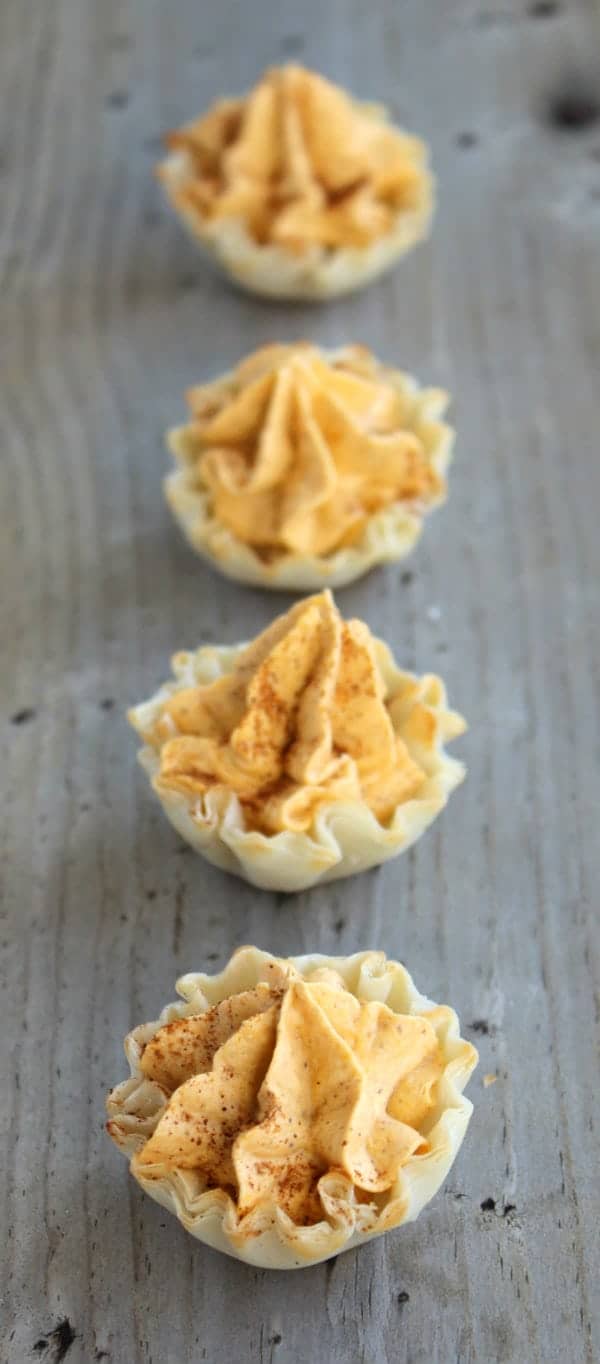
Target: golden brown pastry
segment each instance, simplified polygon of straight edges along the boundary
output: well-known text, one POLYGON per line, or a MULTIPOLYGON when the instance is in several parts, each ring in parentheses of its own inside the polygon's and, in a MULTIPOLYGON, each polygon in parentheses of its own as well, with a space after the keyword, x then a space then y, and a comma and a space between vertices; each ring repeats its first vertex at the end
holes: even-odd
POLYGON ((409 376, 380 364, 366 348, 355 345, 327 353, 308 343, 267 345, 243 360, 233 372, 189 392, 190 423, 170 432, 169 443, 180 467, 165 482, 166 497, 192 546, 227 576, 269 587, 305 589, 341 585, 364 574, 377 563, 400 559, 412 549, 420 534, 425 514, 444 501, 453 432, 440 418, 447 404, 447 394, 437 389, 421 390, 409 376))
POLYGON ((321 298, 353 290, 379 275, 427 233, 432 211, 433 187, 424 144, 388 122, 382 106, 363 104, 315 72, 293 65, 267 70, 246 97, 218 100, 204 115, 167 136, 168 156, 157 170, 171 201, 197 238, 211 250, 229 275, 253 292, 292 298, 321 298))
POLYGON ((405 968, 376 951, 335 958, 316 956, 280 959, 251 947, 236 952, 220 976, 188 975, 177 983, 185 1003, 168 1006, 158 1021, 136 1029, 125 1042, 132 1075, 108 1099, 109 1133, 131 1159, 131 1172, 147 1192, 179 1217, 186 1229, 206 1243, 258 1266, 289 1269, 314 1263, 415 1218, 441 1185, 460 1147, 473 1107, 461 1094, 478 1057, 474 1047, 460 1038, 458 1019, 450 1008, 436 1006, 419 994, 405 968))
POLYGON ((165 685, 152 700, 130 711, 130 721, 145 740, 140 757, 168 816, 186 839, 209 859, 261 886, 292 891, 376 865, 408 847, 431 822, 465 772, 461 764, 447 757, 442 744, 463 731, 463 719, 447 709, 443 684, 432 675, 419 679, 397 669, 386 648, 360 620, 343 620, 329 591, 302 601, 278 619, 250 644, 232 649, 206 648, 174 658, 177 681, 165 685))

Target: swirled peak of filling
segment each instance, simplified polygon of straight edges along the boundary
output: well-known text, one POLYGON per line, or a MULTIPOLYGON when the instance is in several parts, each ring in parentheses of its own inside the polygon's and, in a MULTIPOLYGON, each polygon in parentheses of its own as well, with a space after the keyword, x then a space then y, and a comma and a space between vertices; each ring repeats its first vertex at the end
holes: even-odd
POLYGON ((176 689, 163 703, 146 739, 156 750, 160 765, 154 782, 158 790, 173 790, 199 799, 216 787, 236 795, 240 802, 247 826, 267 833, 309 830, 321 806, 335 801, 363 802, 384 825, 400 805, 417 794, 426 776, 395 728, 396 713, 378 663, 375 642, 366 624, 358 620, 343 620, 329 591, 302 600, 238 653, 232 669, 211 683, 176 689))
POLYGON ((346 1196, 366 1203, 392 1188, 404 1163, 414 1154, 428 1152, 427 1120, 435 1105, 437 1086, 445 1065, 434 1022, 443 1009, 419 1016, 395 1014, 385 1003, 359 1001, 346 987, 341 976, 329 967, 317 967, 305 980, 291 965, 281 963, 279 977, 226 999, 203 1014, 179 1019, 160 1028, 141 1054, 143 1076, 161 1086, 168 1099, 153 1133, 133 1159, 135 1173, 157 1179, 174 1170, 196 1171, 206 1188, 221 1189, 233 1200, 239 1219, 264 1208, 279 1208, 298 1225, 309 1225, 323 1219, 323 1201, 330 1181, 342 1182, 346 1196))
POLYGON ((358 543, 371 516, 394 503, 422 511, 439 501, 446 487, 415 415, 415 398, 362 346, 349 346, 329 357, 310 344, 265 346, 242 362, 230 376, 190 390, 191 421, 174 433, 173 447, 198 487, 208 494, 211 516, 237 539, 266 559, 281 555, 322 556, 358 543))
POLYGON ((184 154, 186 171, 176 193, 182 208, 209 224, 230 220, 241 221, 255 242, 275 244, 298 256, 313 248, 365 247, 391 233, 400 215, 417 210, 428 202, 429 188, 425 149, 418 140, 386 123, 383 117, 352 99, 344 90, 315 73, 294 64, 267 70, 254 88, 243 98, 218 100, 204 115, 167 136, 169 151, 184 154))

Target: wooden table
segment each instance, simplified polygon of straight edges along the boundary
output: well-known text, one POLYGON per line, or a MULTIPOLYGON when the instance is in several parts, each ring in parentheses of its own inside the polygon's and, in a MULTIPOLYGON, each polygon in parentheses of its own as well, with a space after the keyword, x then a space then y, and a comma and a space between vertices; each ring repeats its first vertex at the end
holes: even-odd
POLYGON ((598 6, 518 0, 459 0, 446 5, 338 0, 253 5, 157 0, 4 0, 0 47, 6 103, 2 127, 3 531, 2 539, 4 860, 2 1137, 5 1144, 2 1361, 134 1364, 305 1364, 469 1364, 599 1359, 597 1110, 598 942, 594 919, 597 867, 600 293, 600 95, 587 63, 600 38, 598 6), (291 601, 219 581, 185 547, 162 502, 163 430, 183 415, 183 391, 269 339, 362 340, 392 362, 452 391, 458 438, 449 506, 432 518, 414 558, 339 593, 343 612, 364 616, 409 668, 441 671, 471 730, 454 751, 467 759, 470 777, 418 848, 381 871, 291 898, 254 890, 196 859, 169 828, 138 769, 124 710, 164 678, 174 648, 249 636, 291 601), (138 1190, 103 1131, 105 1091, 126 1073, 121 1040, 132 1024, 156 1015, 182 971, 214 967, 247 940, 281 953, 379 946, 404 960, 427 993, 455 1005, 482 1058, 470 1088, 476 1115, 447 1185, 417 1224, 323 1266, 288 1276, 250 1270, 202 1247, 138 1190), (306 60, 360 93, 388 100, 400 120, 432 141, 440 201, 432 241, 368 291, 329 307, 270 306, 237 294, 207 270, 168 209, 151 175, 160 134, 222 93, 246 88, 267 62, 306 60))

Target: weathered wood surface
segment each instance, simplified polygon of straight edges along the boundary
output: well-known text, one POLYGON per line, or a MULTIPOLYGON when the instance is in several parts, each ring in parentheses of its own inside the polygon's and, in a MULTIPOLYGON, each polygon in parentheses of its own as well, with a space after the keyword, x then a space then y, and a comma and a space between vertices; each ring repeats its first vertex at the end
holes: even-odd
POLYGON ((591 5, 461 0, 446 4, 306 0, 276 5, 7 0, 2 5, 2 414, 3 785, 2 1078, 2 1360, 166 1364, 358 1360, 371 1364, 543 1364, 599 1358, 597 1117, 598 939, 594 932, 597 850, 600 282, 600 119, 578 76, 600 43, 600 17, 591 5), (462 746, 470 778, 414 852, 376 873, 295 898, 266 894, 220 874, 186 851, 150 798, 123 711, 164 677, 172 649, 206 640, 234 641, 263 626, 283 601, 219 581, 185 549, 162 503, 163 429, 182 414, 182 390, 269 338, 361 339, 391 360, 453 391, 458 438, 450 504, 432 520, 415 558, 339 594, 344 610, 364 615, 409 667, 441 670, 472 728, 462 746), (172 997, 178 972, 223 962, 233 947, 251 939, 282 953, 380 946, 405 960, 423 989, 454 1004, 481 1051, 472 1127, 447 1187, 416 1225, 323 1267, 288 1276, 254 1272, 202 1248, 138 1191, 103 1131, 104 1091, 125 1074, 122 1035, 172 997), (380 95, 432 142, 441 198, 433 240, 368 292, 329 308, 275 307, 237 295, 206 270, 161 199, 150 172, 160 132, 284 56, 307 60, 365 95, 380 95))

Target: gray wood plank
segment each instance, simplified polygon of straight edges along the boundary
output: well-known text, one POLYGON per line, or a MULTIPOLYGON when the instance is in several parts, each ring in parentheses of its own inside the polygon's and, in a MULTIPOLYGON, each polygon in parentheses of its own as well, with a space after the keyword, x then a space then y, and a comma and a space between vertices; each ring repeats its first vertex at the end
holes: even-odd
POLYGON ((600 121, 591 103, 566 130, 564 94, 580 88, 600 32, 598 6, 457 0, 443 7, 385 0, 248 6, 106 0, 6 0, 0 17, 3 115, 0 249, 4 392, 2 428, 2 816, 2 1107, 2 1360, 176 1364, 361 1360, 368 1364, 544 1364, 600 1358, 597 1143, 598 945, 595 910, 598 802, 598 376, 600 365, 600 121), (470 779, 414 851, 381 871, 289 899, 253 890, 194 859, 164 822, 137 770, 124 710, 163 679, 171 651, 206 640, 233 641, 263 626, 287 601, 218 581, 183 546, 162 502, 163 429, 181 415, 183 390, 269 338, 359 339, 422 378, 451 388, 459 436, 448 507, 432 520, 415 558, 340 593, 343 610, 364 615, 409 667, 440 670, 472 729, 462 745, 470 779), (123 1075, 122 1036, 172 997, 178 972, 222 963, 235 945, 251 940, 280 953, 379 946, 406 961, 422 988, 456 1006, 482 1057, 470 1090, 477 1110, 450 1182, 417 1224, 327 1265, 286 1277, 250 1270, 200 1247, 135 1188, 103 1132, 104 1092, 123 1075), (326 309, 272 306, 237 295, 207 271, 163 204, 150 174, 158 134, 224 91, 245 88, 264 65, 293 55, 367 95, 379 95, 432 142, 441 198, 432 242, 371 290, 326 309))

